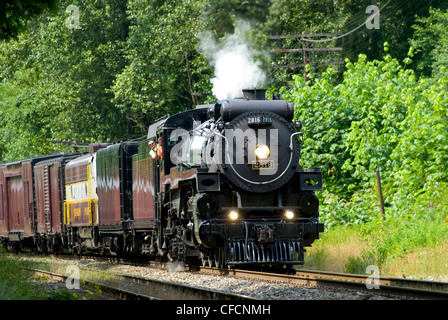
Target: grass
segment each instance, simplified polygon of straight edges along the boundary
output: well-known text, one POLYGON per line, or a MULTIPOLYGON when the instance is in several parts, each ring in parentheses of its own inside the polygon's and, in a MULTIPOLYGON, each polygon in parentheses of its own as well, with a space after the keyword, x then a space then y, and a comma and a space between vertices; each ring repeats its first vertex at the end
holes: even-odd
POLYGON ((366 235, 366 225, 335 226, 321 234, 321 239, 317 240, 306 252, 304 268, 310 269, 366 274, 366 268, 370 265, 375 265, 379 267, 381 276, 403 277, 444 281, 448 281, 448 232, 443 235, 440 231, 448 231, 448 227, 434 221, 425 226, 425 222, 419 222, 414 226, 403 227, 402 225, 388 228, 378 227, 375 233, 371 231, 366 235))
POLYGON ((362 257, 364 252, 367 250, 369 245, 367 241, 363 240, 359 231, 353 228, 337 226, 321 234, 321 238, 315 242, 311 248, 306 248, 304 268, 309 269, 323 270, 335 272, 342 272, 355 271, 347 268, 347 265, 353 264, 353 261, 358 261, 362 257))
POLYGON ((368 247, 368 243, 361 238, 359 231, 356 230, 337 226, 321 234, 321 238, 315 242, 311 248, 306 248, 304 268, 330 271, 337 272, 345 272, 344 267, 347 262, 356 257, 361 257, 364 250, 368 247))
POLYGON ((448 241, 446 240, 438 244, 428 248, 419 248, 410 253, 409 253, 402 257, 391 260, 384 264, 383 268, 383 272, 391 276, 402 277, 402 276, 411 277, 419 279, 427 279, 439 281, 448 281, 448 241))
MULTIPOLYGON (((33 268, 45 270, 63 274, 72 275, 68 267, 70 262, 63 264, 55 264, 50 257, 39 257, 15 255, 7 254, 0 246, 0 300, 86 300, 95 299, 95 297, 101 295, 101 291, 98 287, 92 292, 88 290, 84 290, 78 293, 72 290, 63 289, 54 289, 47 285, 47 276, 35 276, 33 272, 27 270, 24 268, 33 268)), ((112 284, 118 282, 117 277, 102 272, 88 271, 83 270, 81 278, 88 279, 94 281, 107 282, 112 284)))
POLYGON ((35 294, 33 291, 29 281, 31 278, 32 274, 24 270, 25 269, 18 268, 16 264, 3 253, 0 253, 0 300, 22 300, 31 299, 35 298, 35 294))

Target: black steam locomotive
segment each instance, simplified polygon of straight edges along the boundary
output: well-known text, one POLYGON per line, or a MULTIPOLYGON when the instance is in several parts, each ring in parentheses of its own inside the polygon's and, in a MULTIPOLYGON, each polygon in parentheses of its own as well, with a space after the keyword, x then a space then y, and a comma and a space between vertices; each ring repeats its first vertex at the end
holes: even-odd
POLYGON ((222 266, 250 264, 271 265, 287 265, 303 263, 304 246, 310 246, 323 230, 323 224, 318 222, 319 202, 313 190, 322 189, 322 176, 319 169, 304 170, 299 166, 300 148, 299 139, 303 133, 300 121, 292 122, 294 114, 293 104, 283 100, 264 100, 265 90, 244 90, 244 99, 222 100, 211 106, 200 106, 193 110, 178 114, 166 119, 160 131, 165 142, 160 186, 161 202, 161 225, 160 240, 170 259, 184 260, 199 254, 202 264, 222 266))
POLYGON ((86 154, 60 154, 21 160, 0 165, 0 242, 16 250, 28 244, 43 252, 60 252, 64 247, 73 253, 96 252, 115 255, 142 255, 166 261, 175 261, 222 267, 239 265, 286 266, 304 263, 304 246, 310 246, 323 230, 323 224, 319 222, 319 202, 314 191, 322 189, 322 175, 319 169, 302 169, 299 164, 300 153, 301 123, 293 120, 294 112, 293 104, 281 99, 264 100, 265 90, 244 90, 244 99, 222 100, 213 105, 198 106, 194 109, 167 117, 150 126, 147 138, 140 141, 128 141, 110 145, 94 144, 86 154), (159 149, 164 153, 153 159, 148 141, 160 141, 159 149))

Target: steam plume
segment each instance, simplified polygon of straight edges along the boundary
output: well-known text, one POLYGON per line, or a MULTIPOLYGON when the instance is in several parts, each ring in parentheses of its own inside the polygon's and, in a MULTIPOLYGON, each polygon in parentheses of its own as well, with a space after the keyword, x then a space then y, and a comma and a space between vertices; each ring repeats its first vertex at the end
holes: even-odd
POLYGON ((242 89, 258 87, 263 86, 266 80, 266 76, 261 67, 260 63, 254 60, 255 52, 249 48, 248 42, 243 35, 248 25, 244 23, 239 23, 236 27, 235 34, 228 36, 225 42, 221 46, 217 43, 210 34, 204 34, 201 38, 201 48, 210 62, 213 66, 215 71, 215 76, 211 81, 213 85, 213 94, 218 99, 234 98, 242 96, 242 89))

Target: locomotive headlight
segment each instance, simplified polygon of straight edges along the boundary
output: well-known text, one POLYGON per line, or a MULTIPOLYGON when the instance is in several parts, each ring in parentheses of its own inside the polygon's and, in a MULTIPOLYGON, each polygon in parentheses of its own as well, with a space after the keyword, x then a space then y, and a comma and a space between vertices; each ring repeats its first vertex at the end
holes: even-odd
POLYGON ((290 210, 286 210, 285 213, 285 217, 289 220, 293 219, 295 215, 294 216, 294 212, 290 210))
POLYGON ((256 156, 260 159, 266 159, 270 154, 270 150, 268 146, 266 145, 258 145, 255 150, 255 152, 256 156))
POLYGON ((229 218, 232 220, 237 220, 239 216, 238 212, 235 210, 233 210, 229 212, 229 218))

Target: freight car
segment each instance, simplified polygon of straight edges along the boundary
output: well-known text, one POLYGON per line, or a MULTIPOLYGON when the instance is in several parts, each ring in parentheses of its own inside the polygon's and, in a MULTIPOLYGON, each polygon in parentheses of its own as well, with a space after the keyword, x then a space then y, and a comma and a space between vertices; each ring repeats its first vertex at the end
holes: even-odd
POLYGON ((63 222, 64 202, 66 198, 65 187, 65 175, 67 163, 72 159, 78 156, 77 154, 65 154, 58 157, 37 162, 33 169, 35 215, 36 226, 35 229, 35 237, 34 241, 37 251, 43 253, 61 253, 63 248, 65 231, 65 226, 63 222))
POLYGON ((0 165, 0 242, 7 246, 11 250, 16 251, 21 250, 23 245, 27 246, 35 244, 37 223, 36 218, 36 210, 34 194, 35 186, 35 182, 33 169, 38 162, 51 159, 60 155, 49 155, 45 156, 16 161, 0 165))
POLYGON ((322 188, 322 175, 319 169, 304 169, 299 165, 300 153, 301 122, 293 121, 294 109, 293 104, 283 100, 264 100, 265 90, 244 90, 244 98, 223 100, 164 118, 150 126, 146 139, 104 145, 83 155, 53 155, 0 165, 0 239, 11 248, 19 248, 25 244, 36 246, 40 251, 59 251, 63 246, 73 253, 94 252, 117 255, 142 255, 155 259, 221 266, 249 265, 290 266, 304 262, 303 254, 305 246, 310 246, 323 230, 323 224, 319 222, 319 202, 314 192, 322 188), (161 141, 162 158, 152 159, 148 144, 150 140, 161 141))

